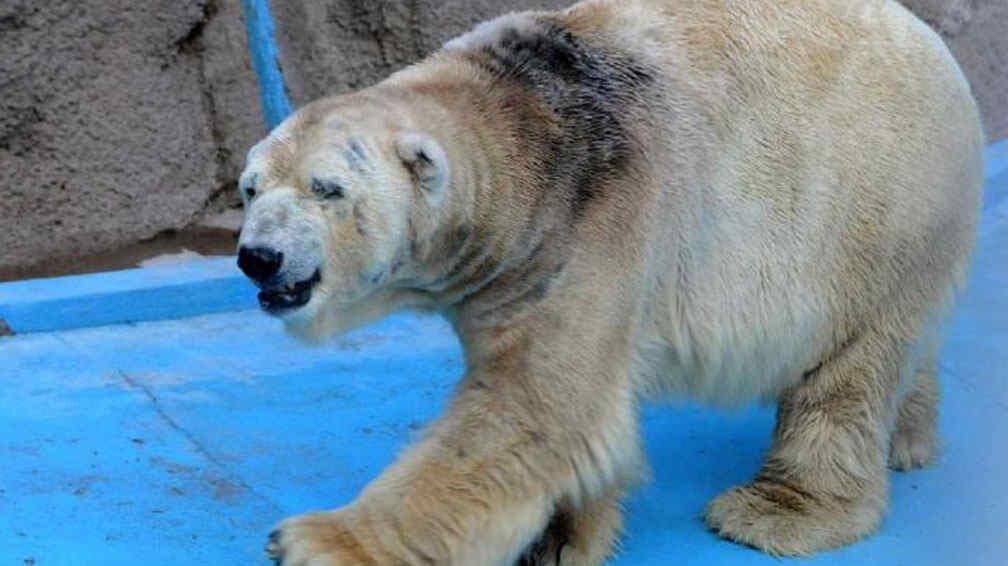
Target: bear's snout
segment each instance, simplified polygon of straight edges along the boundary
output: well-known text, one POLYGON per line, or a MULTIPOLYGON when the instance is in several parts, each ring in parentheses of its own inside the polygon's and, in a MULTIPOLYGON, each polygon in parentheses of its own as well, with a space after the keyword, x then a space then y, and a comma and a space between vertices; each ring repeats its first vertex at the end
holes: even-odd
POLYGON ((283 262, 283 253, 268 247, 254 247, 240 246, 238 260, 238 267, 251 279, 261 285, 278 273, 283 262))

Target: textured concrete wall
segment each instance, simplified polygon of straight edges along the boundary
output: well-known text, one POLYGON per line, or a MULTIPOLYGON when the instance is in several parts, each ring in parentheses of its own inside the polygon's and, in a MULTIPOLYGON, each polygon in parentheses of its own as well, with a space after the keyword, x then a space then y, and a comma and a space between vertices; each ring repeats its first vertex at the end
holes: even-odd
POLYGON ((564 7, 571 4, 570 0, 287 0, 273 3, 281 52, 281 62, 292 100, 299 105, 321 96, 362 88, 371 85, 396 70, 415 62, 436 49, 447 40, 466 31, 477 23, 510 11, 564 7))
POLYGON ((243 146, 262 133, 254 80, 246 56, 238 2, 219 4, 210 0, 150 0, 145 2, 94 0, 1 0, 0 5, 0 197, 0 275, 16 276, 44 263, 55 270, 80 258, 191 225, 231 182, 239 165, 230 148, 243 146))
POLYGON ((971 84, 975 96, 980 106, 988 138, 992 141, 1008 137, 1008 0, 900 0, 912 11, 941 33, 959 62, 971 84))
MULTIPOLYGON (((118 265, 171 245, 202 245, 198 236, 152 246, 138 243, 174 231, 192 235, 198 225, 221 225, 229 230, 213 234, 212 249, 227 249, 238 217, 233 186, 247 148, 264 133, 255 77, 249 59, 239 0, 0 0, 0 226, 0 279, 118 265)), ((272 0, 283 69, 295 106, 324 95, 365 87, 436 49, 442 42, 481 21, 510 10, 562 7, 570 0, 272 0)), ((1008 0, 902 0, 944 35, 969 76, 983 111, 991 140, 1008 134, 1008 0)))

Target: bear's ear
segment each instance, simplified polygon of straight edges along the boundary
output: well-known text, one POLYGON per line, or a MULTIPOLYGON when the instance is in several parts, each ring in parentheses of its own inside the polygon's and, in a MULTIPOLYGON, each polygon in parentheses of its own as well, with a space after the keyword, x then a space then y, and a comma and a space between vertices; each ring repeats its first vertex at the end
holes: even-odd
POLYGON ((450 175, 450 169, 447 157, 441 145, 429 135, 416 133, 408 133, 402 135, 397 144, 397 150, 400 157, 412 174, 414 180, 427 199, 434 204, 439 204, 446 191, 450 175))

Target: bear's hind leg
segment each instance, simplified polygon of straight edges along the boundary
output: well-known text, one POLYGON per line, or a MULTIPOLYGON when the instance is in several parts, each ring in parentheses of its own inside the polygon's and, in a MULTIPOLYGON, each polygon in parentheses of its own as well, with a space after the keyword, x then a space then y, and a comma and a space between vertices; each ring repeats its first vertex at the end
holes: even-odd
POLYGON ((852 542, 869 534, 878 528, 887 502, 887 464, 894 398, 907 351, 902 338, 874 329, 861 334, 800 383, 788 390, 779 401, 777 421, 772 448, 759 474, 748 484, 730 489, 708 504, 705 518, 708 525, 721 536, 778 555, 803 555, 852 542))

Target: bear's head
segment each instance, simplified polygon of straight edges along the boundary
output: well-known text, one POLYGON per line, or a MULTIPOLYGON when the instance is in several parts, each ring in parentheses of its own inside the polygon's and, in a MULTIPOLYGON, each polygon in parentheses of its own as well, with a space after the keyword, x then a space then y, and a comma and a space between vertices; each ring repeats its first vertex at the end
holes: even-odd
POLYGON ((403 306, 422 306, 424 297, 408 284, 416 246, 436 232, 446 212, 451 173, 445 150, 432 134, 411 127, 410 119, 365 97, 344 97, 311 103, 285 121, 250 151, 238 185, 247 212, 239 243, 239 266, 260 289, 259 302, 263 310, 282 319, 291 333, 306 339, 316 339, 362 324, 403 306))

